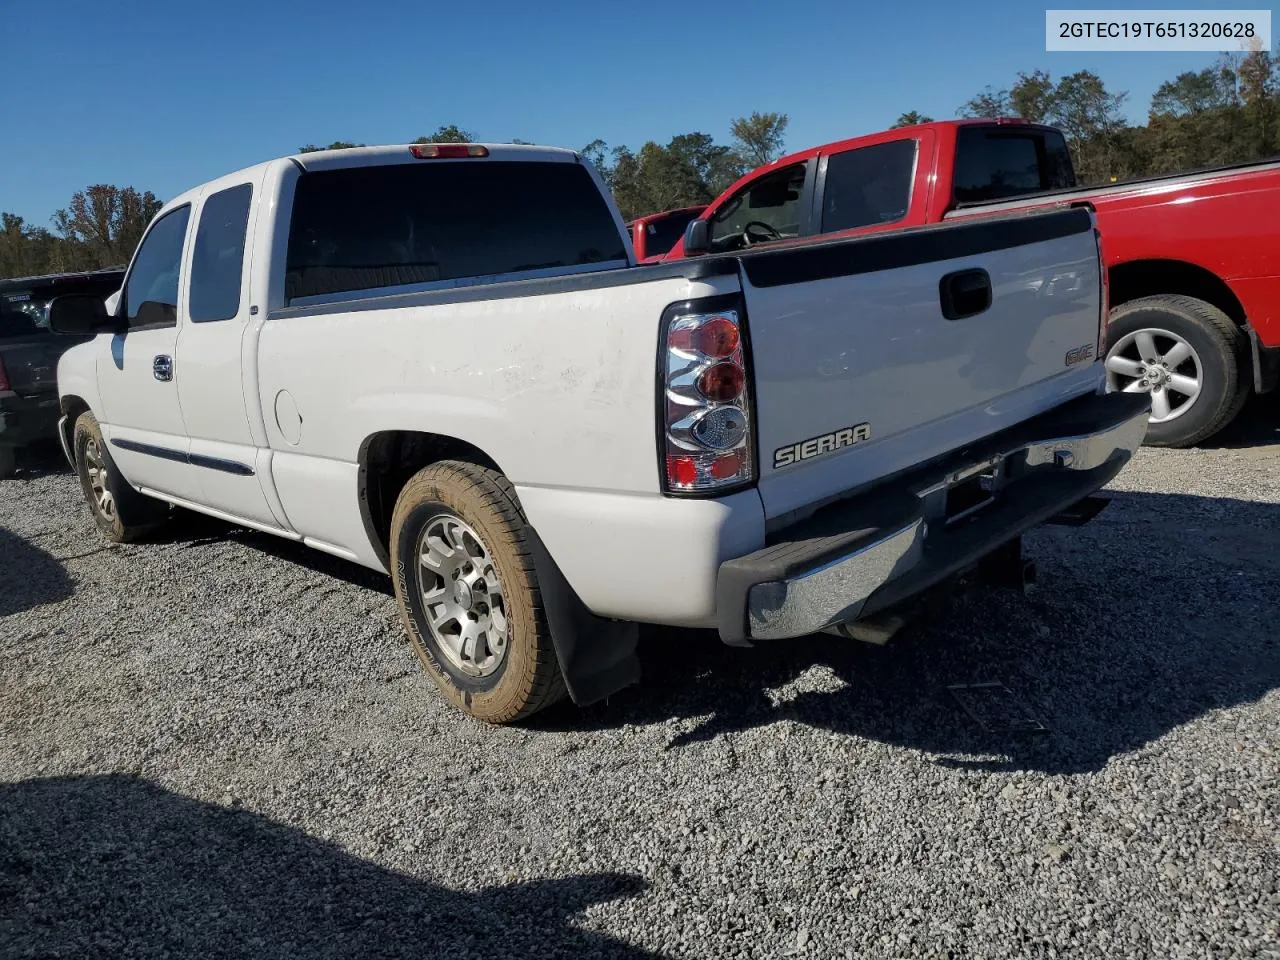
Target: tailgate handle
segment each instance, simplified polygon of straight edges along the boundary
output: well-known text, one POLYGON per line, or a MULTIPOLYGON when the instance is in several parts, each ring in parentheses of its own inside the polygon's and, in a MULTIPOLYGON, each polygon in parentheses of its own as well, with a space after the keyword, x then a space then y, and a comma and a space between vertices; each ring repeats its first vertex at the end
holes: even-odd
POLYGON ((945 318, 949 320, 957 320, 980 314, 990 307, 992 300, 992 291, 990 277, 985 269, 976 268, 949 273, 941 278, 939 285, 941 309, 945 318))

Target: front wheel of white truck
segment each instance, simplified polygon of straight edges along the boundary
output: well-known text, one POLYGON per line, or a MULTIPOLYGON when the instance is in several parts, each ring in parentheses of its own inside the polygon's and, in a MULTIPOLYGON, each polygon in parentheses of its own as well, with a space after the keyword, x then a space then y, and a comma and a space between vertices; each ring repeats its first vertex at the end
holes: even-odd
POLYGON ((85 411, 75 421, 72 440, 76 472, 91 514, 100 531, 109 541, 120 543, 132 541, 145 534, 165 519, 170 511, 169 505, 142 495, 133 489, 117 469, 109 454, 98 423, 92 413, 85 411))
POLYGON ((416 653, 445 696, 466 713, 486 722, 502 724, 519 721, 563 698, 565 687, 553 645, 528 544, 526 523, 509 481, 499 473, 464 461, 442 461, 420 470, 404 485, 394 508, 390 536, 392 576, 401 616, 416 653))

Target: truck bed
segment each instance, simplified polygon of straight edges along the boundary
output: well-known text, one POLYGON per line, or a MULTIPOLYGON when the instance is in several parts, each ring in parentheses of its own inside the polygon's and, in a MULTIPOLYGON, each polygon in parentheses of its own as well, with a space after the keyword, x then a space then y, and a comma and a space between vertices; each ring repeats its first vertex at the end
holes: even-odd
POLYGON ((1258 174, 1280 173, 1280 157, 1132 179, 1113 184, 1082 186, 1066 189, 1023 194, 1016 198, 962 203, 946 214, 946 218, 957 218, 973 213, 989 213, 1054 203, 1086 202, 1101 199, 1117 199, 1131 193, 1135 194, 1176 189, 1186 186, 1214 181, 1225 178, 1258 174))

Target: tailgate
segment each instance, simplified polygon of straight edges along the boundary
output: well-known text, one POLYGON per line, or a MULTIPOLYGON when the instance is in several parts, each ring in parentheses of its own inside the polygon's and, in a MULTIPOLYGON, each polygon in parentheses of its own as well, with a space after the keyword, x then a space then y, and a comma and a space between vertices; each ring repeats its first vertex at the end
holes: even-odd
POLYGON ((70 344, 47 330, 42 324, 43 314, 42 304, 28 292, 11 292, 0 295, 0 361, 4 366, 11 389, 20 394, 56 391, 56 363, 60 355, 70 344))
POLYGON ((43 334, 39 336, 7 339, 0 332, 0 361, 3 365, 12 389, 20 395, 56 392, 56 375, 58 358, 72 342, 51 334, 43 334))
POLYGON ((773 518, 847 492, 946 453, 1097 388, 1102 374, 1094 360, 1100 331, 1101 297, 1098 249, 1092 214, 1083 208, 958 223, 751 254, 741 259, 754 378, 761 493, 767 516, 773 518))

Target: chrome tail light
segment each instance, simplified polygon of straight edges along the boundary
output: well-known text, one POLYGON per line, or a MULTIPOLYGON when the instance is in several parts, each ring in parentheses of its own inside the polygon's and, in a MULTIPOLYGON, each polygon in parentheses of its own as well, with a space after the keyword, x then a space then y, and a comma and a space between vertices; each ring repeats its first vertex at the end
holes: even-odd
POLYGON ((682 302, 666 309, 663 319, 659 363, 660 470, 666 493, 681 495, 717 494, 752 484, 756 477, 747 339, 741 300, 734 296, 682 302))

